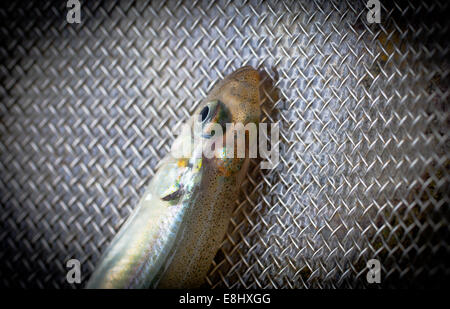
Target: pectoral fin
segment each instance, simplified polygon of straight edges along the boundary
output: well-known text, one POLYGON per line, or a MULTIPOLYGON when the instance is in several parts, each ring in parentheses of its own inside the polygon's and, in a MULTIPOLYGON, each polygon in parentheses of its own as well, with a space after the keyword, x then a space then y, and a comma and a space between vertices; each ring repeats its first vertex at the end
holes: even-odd
POLYGON ((184 193, 183 187, 181 185, 177 190, 169 192, 168 192, 161 197, 161 200, 166 201, 175 201, 179 199, 184 193))

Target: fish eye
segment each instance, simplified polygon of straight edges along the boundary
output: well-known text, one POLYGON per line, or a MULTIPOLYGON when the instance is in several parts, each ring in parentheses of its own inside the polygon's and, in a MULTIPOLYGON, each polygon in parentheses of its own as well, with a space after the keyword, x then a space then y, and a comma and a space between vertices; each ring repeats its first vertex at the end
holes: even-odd
POLYGON ((207 118, 209 114, 209 108, 210 107, 206 106, 201 110, 200 114, 201 118, 201 122, 204 122, 207 118))
POLYGON ((218 100, 212 100, 205 105, 197 115, 197 123, 201 124, 202 130, 202 136, 206 138, 210 138, 216 124, 220 124, 224 130, 227 122, 228 124, 231 120, 231 115, 225 104, 218 100))

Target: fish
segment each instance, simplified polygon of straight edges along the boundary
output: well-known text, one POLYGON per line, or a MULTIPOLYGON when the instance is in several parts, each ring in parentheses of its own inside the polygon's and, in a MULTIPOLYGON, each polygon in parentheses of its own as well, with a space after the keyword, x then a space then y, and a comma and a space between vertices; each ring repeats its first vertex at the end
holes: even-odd
POLYGON ((249 168, 248 143, 245 144, 246 152, 244 157, 222 155, 230 150, 224 146, 210 149, 215 155, 211 157, 205 156, 201 147, 196 144, 192 133, 195 127, 199 128, 201 142, 221 137, 224 141, 227 135, 235 132, 227 132, 226 123, 259 123, 261 115, 260 73, 251 66, 245 66, 235 71, 216 84, 208 95, 199 105, 185 124, 186 129, 174 140, 171 150, 161 161, 155 173, 138 204, 105 251, 86 286, 89 289, 112 288, 123 289, 142 288, 196 288, 202 286, 216 254, 220 247, 226 233, 240 188, 249 168), (221 126, 224 131, 223 136, 213 134, 215 125, 221 126), (187 145, 192 145, 184 154, 179 150, 187 145))

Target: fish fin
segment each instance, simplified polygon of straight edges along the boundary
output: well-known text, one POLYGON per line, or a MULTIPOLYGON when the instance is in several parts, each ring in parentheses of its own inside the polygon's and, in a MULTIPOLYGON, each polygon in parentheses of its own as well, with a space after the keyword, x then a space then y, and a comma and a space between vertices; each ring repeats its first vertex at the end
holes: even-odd
POLYGON ((165 195, 162 198, 161 196, 161 200, 166 201, 173 201, 177 200, 184 194, 184 190, 182 186, 180 186, 177 190, 165 195))

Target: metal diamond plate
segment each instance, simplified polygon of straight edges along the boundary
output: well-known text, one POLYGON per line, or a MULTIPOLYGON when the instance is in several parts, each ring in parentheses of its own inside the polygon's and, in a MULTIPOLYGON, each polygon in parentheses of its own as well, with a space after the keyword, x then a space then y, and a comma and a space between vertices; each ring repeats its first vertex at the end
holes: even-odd
POLYGON ((1 3, 0 13, 0 287, 78 288, 66 282, 66 261, 75 258, 81 261, 83 283, 90 276, 98 259, 129 214, 154 173, 156 164, 169 150, 174 138, 174 128, 188 117, 217 80, 245 64, 264 69, 274 80, 280 99, 264 108, 264 121, 280 124, 280 162, 273 170, 260 170, 255 160, 244 187, 230 226, 205 283, 207 287, 238 288, 368 287, 366 261, 377 258, 381 263, 382 287, 437 286, 448 283, 450 270, 449 147, 449 59, 447 2, 381 2, 381 24, 368 24, 366 1, 81 1, 81 24, 66 23, 66 1, 34 1, 1 3))

